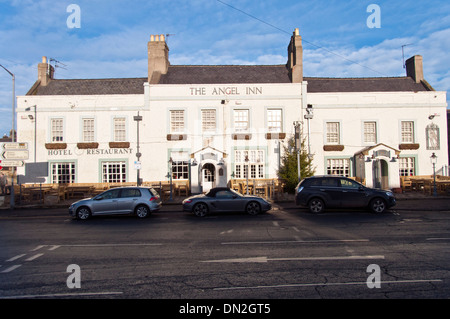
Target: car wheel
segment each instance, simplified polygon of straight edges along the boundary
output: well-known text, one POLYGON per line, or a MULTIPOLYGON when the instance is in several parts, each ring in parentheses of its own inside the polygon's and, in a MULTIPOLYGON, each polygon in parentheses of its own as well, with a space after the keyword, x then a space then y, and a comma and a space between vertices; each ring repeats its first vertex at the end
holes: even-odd
POLYGON ((149 216, 150 212, 149 208, 143 205, 139 205, 141 206, 136 207, 135 212, 137 216, 137 217, 141 218, 145 218, 149 216))
POLYGON ((310 200, 308 204, 309 210, 311 213, 318 214, 323 212, 325 208, 324 201, 319 198, 314 198, 310 200))
POLYGON ((80 207, 77 211, 76 213, 77 219, 83 220, 87 220, 91 216, 91 212, 89 208, 85 207, 80 207))
POLYGON ((204 217, 208 212, 208 208, 206 204, 202 203, 197 203, 193 208, 193 213, 198 217, 204 217))
POLYGON ((374 213, 380 214, 386 211, 387 207, 386 202, 381 198, 374 198, 370 203, 370 207, 369 205, 370 210, 374 213))
POLYGON ((247 204, 246 208, 246 212, 251 215, 256 215, 260 213, 261 211, 261 206, 256 202, 251 202, 247 204))

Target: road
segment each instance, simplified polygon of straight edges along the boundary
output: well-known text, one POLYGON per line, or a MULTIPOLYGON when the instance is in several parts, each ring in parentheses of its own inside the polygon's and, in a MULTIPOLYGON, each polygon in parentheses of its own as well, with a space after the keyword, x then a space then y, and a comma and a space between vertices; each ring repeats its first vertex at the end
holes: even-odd
POLYGON ((303 210, 280 204, 268 213, 256 216, 241 214, 214 215, 198 218, 179 210, 180 206, 171 206, 143 220, 132 217, 102 217, 84 221, 71 220, 65 209, 15 211, 12 215, 0 212, 0 299, 34 298, 52 298, 183 299, 232 300, 258 299, 411 298, 450 298, 450 214, 445 212, 393 211, 380 215, 375 215, 361 211, 332 211, 319 215, 313 215, 303 210))

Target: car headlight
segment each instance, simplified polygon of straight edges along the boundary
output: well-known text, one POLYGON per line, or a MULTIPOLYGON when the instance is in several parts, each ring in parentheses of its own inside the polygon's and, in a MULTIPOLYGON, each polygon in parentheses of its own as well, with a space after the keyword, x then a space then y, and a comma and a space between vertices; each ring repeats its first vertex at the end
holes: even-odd
POLYGON ((300 193, 303 189, 303 186, 300 186, 302 187, 298 187, 296 190, 296 193, 300 193))
POLYGON ((392 192, 388 191, 384 193, 386 194, 386 195, 390 197, 393 197, 394 196, 392 192))

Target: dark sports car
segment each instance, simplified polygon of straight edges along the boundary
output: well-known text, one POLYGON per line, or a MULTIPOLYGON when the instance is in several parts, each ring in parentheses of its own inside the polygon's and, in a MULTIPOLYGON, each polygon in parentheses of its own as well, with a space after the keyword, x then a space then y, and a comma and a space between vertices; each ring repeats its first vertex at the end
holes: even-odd
POLYGON ((255 215, 267 211, 271 209, 271 204, 261 197, 247 195, 245 196, 229 188, 214 188, 205 194, 196 195, 186 198, 183 202, 183 210, 194 213, 197 217, 202 217, 209 213, 216 212, 247 212, 248 214, 255 215))

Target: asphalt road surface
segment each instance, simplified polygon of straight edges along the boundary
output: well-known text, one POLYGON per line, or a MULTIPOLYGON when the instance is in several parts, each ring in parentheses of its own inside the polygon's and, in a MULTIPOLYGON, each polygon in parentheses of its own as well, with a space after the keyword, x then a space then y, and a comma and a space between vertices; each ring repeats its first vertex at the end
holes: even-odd
MULTIPOLYGON (((253 216, 239 213, 233 214, 211 215, 201 219, 183 211, 177 205, 168 207, 144 220, 128 216, 98 217, 85 221, 71 220, 66 209, 32 210, 16 211, 10 214, 0 211, 0 299, 82 299, 86 298, 194 300, 265 300, 264 305, 272 300, 315 299, 347 299, 450 298, 450 214, 445 212, 391 211, 380 216, 363 211, 332 211, 319 215, 313 215, 304 210, 276 205, 269 213, 253 216)), ((206 312, 207 308, 191 309, 206 312)))

